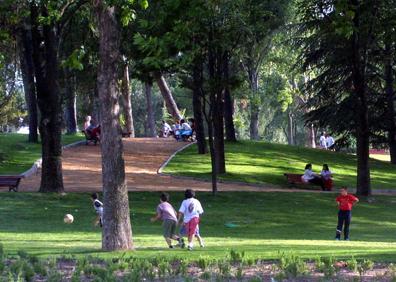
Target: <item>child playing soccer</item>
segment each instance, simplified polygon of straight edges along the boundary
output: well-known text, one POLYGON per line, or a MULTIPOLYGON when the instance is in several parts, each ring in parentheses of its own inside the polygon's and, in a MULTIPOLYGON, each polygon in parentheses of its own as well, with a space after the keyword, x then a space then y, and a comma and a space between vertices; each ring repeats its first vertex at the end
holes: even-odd
POLYGON ((347 187, 341 187, 340 194, 336 199, 339 208, 338 217, 338 223, 336 231, 336 240, 340 240, 343 227, 344 225, 344 238, 345 240, 349 240, 349 227, 351 220, 351 213, 352 207, 360 200, 352 194, 348 194, 347 187))
POLYGON ((183 240, 179 238, 176 234, 177 220, 176 212, 172 206, 169 202, 169 195, 166 193, 162 193, 160 196, 160 203, 157 207, 156 217, 150 218, 152 222, 159 220, 163 220, 163 235, 169 247, 173 249, 172 240, 178 241, 180 246, 184 248, 184 244, 183 240))
POLYGON ((100 201, 97 193, 92 193, 91 195, 91 199, 93 203, 93 205, 97 215, 96 219, 95 217, 94 226, 100 225, 98 226, 102 227, 103 223, 103 203, 100 201))
MULTIPOLYGON (((202 238, 200 234, 199 225, 197 225, 196 231, 194 235, 198 242, 200 246, 200 247, 204 247, 204 243, 202 238)), ((187 234, 185 226, 183 225, 181 229, 180 230, 180 235, 181 237, 186 236, 187 236, 187 234)))
POLYGON ((185 190, 185 200, 183 201, 179 210, 179 222, 183 218, 184 227, 185 227, 188 238, 188 250, 193 250, 193 239, 195 235, 199 222, 200 215, 204 212, 201 204, 198 200, 194 198, 196 193, 190 189, 185 190))

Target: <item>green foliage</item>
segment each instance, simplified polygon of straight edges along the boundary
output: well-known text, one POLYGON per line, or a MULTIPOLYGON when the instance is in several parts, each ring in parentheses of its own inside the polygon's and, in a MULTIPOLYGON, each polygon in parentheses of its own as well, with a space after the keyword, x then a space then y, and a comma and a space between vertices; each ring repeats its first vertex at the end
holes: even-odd
POLYGON ((279 269, 280 267, 281 273, 282 273, 288 278, 294 278, 303 276, 307 274, 308 270, 307 266, 303 259, 300 257, 293 254, 291 254, 283 253, 280 258, 279 269))
POLYGON ((353 255, 349 260, 346 261, 346 262, 348 269, 352 271, 353 272, 357 272, 358 268, 358 263, 356 259, 355 259, 353 255))

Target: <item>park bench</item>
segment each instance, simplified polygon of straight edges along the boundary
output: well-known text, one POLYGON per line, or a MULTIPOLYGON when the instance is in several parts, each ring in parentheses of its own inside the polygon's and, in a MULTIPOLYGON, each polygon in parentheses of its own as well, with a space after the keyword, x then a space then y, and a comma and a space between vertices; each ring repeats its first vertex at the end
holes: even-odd
POLYGON ((132 133, 133 132, 122 132, 122 137, 125 138, 130 138, 132 133))
MULTIPOLYGON (((294 187, 298 186, 299 185, 309 186, 310 188, 317 189, 319 188, 320 190, 320 187, 303 181, 302 178, 303 175, 301 174, 283 173, 286 178, 289 185, 289 186, 294 187)), ((332 187, 331 187, 327 190, 332 190, 332 187)))
POLYGON ((90 142, 94 144, 95 146, 99 141, 99 139, 95 136, 90 135, 89 133, 84 130, 81 131, 85 134, 84 135, 86 140, 86 144, 87 146, 90 142))
POLYGON ((0 187, 8 187, 9 189, 9 191, 13 191, 17 192, 20 181, 23 176, 19 175, 0 175, 0 187))

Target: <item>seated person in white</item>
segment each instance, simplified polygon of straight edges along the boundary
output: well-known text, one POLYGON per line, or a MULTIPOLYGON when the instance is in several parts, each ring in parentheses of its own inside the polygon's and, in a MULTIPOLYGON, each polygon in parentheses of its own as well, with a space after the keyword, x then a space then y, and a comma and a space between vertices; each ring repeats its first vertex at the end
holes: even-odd
POLYGON ((323 179, 319 175, 315 174, 312 170, 312 164, 307 164, 305 167, 305 171, 301 178, 304 183, 310 183, 321 186, 322 190, 325 190, 324 183, 323 179))
POLYGON ((322 132, 322 136, 321 134, 319 142, 320 143, 320 147, 323 149, 327 149, 326 141, 325 132, 322 132))
POLYGON ((167 137, 171 134, 172 130, 172 129, 168 123, 165 123, 167 122, 163 120, 162 123, 163 124, 162 127, 162 136, 166 138, 167 137))
POLYGON ((185 121, 183 118, 180 122, 181 126, 181 135, 191 135, 192 133, 192 129, 190 125, 186 122, 185 121))

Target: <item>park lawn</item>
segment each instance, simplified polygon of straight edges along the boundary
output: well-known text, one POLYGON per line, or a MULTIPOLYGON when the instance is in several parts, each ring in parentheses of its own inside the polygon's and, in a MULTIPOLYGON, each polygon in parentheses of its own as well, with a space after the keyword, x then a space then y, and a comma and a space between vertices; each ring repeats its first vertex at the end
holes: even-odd
MULTIPOLYGON (((5 133, 0 133, 0 174, 19 174, 29 169, 37 159, 41 158, 41 144, 37 143, 31 143, 27 142, 27 135, 23 134, 5 133)), ((74 135, 63 135, 62 138, 64 145, 70 144, 79 141, 84 140, 84 136, 80 134, 74 135)))
MULTIPOLYGON (((201 232, 206 244, 205 248, 197 248, 192 252, 180 249, 167 249, 162 236, 161 224, 148 221, 155 211, 159 194, 155 192, 133 192, 129 194, 135 249, 125 255, 146 258, 161 256, 171 258, 175 257, 196 260, 200 257, 207 257, 213 259, 223 258, 233 250, 240 252, 245 251, 247 257, 269 260, 278 258, 282 252, 293 253, 311 259, 321 256, 333 256, 340 259, 353 255, 357 258, 368 258, 377 262, 383 261, 396 262, 396 252, 394 211, 396 207, 396 196, 378 196, 373 203, 361 202, 355 207, 352 221, 350 242, 334 240, 337 212, 334 200, 335 195, 326 193, 278 193, 224 192, 215 197, 208 193, 198 193, 197 197, 202 201, 205 212, 200 225, 201 232), (232 229, 224 224, 233 224, 232 229)), ((91 255, 106 258, 124 255, 120 253, 101 253, 101 228, 91 226, 95 215, 88 193, 71 193, 66 195, 34 193, 0 193, 0 240, 4 245, 5 252, 13 256, 19 249, 42 257, 91 255), (63 216, 66 212, 74 215, 75 223, 68 225, 63 223, 63 216)), ((176 209, 184 197, 182 192, 171 192, 171 199, 176 209)))
MULTIPOLYGON (((346 185, 350 187, 356 187, 356 156, 343 153, 327 151, 322 150, 262 142, 246 141, 241 141, 236 143, 226 143, 225 147, 226 157, 226 167, 227 173, 220 176, 220 179, 255 184, 273 184, 286 186, 286 181, 284 175, 285 172, 302 174, 306 163, 312 163, 314 172, 319 173, 322 168, 322 164, 327 163, 334 175, 335 186, 346 185)), ((185 176, 206 179, 210 179, 210 175, 211 168, 209 155, 198 155, 196 152, 196 145, 192 145, 176 155, 165 168, 164 172, 174 175, 185 176)), ((373 189, 396 189, 396 167, 388 162, 370 159, 372 186, 373 189)))

